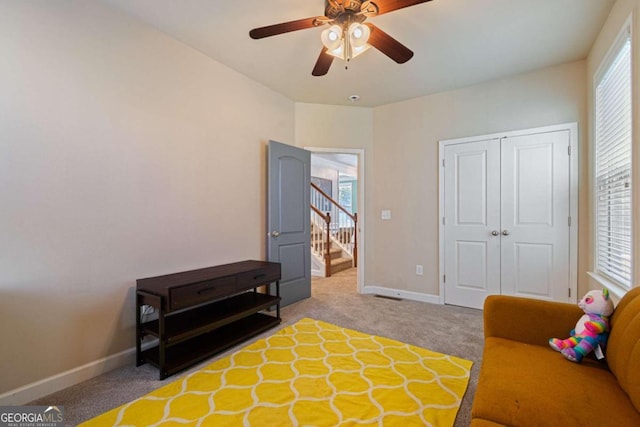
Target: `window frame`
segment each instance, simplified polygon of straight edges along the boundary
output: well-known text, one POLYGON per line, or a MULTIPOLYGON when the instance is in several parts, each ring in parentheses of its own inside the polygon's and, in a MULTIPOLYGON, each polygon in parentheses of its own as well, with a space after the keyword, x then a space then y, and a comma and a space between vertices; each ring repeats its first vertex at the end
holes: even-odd
POLYGON ((635 257, 636 241, 635 237, 637 224, 636 217, 634 213, 637 179, 636 174, 636 155, 634 144, 636 137, 635 102, 636 84, 634 47, 635 47, 633 22, 631 15, 625 22, 594 74, 593 81, 593 127, 591 173, 592 186, 590 191, 592 199, 592 234, 593 238, 592 255, 593 271, 588 274, 601 285, 606 287, 616 295, 620 297, 634 286, 636 274, 638 267, 635 257), (597 212, 598 208, 597 143, 598 86, 609 71, 616 60, 627 41, 629 42, 630 53, 630 92, 631 104, 630 108, 631 128, 630 178, 631 188, 630 236, 631 240, 629 251, 631 265, 629 286, 604 272, 599 270, 598 216, 597 212))

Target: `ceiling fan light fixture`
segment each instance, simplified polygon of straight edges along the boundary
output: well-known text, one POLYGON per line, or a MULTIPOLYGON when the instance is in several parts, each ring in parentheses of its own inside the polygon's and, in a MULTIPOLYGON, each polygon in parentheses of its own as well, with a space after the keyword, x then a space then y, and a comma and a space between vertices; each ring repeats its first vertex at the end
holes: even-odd
POLYGON ((344 59, 344 53, 345 51, 343 42, 341 42, 339 46, 337 48, 333 49, 327 49, 326 52, 328 54, 341 59, 344 59))
POLYGON ((346 32, 340 25, 334 25, 322 32, 321 39, 323 45, 327 48, 326 53, 338 58, 348 61, 358 56, 370 48, 370 46, 367 42, 370 35, 370 27, 356 22, 351 24, 347 28, 345 23, 346 32))
POLYGON ((342 28, 337 25, 333 25, 322 32, 321 36, 321 40, 324 46, 330 51, 337 49, 343 44, 342 35, 342 28))
POLYGON ((354 58, 358 56, 368 50, 371 46, 372 45, 366 44, 362 46, 352 46, 352 58, 354 58))
POLYGON ((351 45, 354 49, 360 47, 365 46, 367 43, 371 32, 369 27, 360 23, 352 23, 350 26, 348 31, 351 45))
MULTIPOLYGON (((326 49, 326 53, 338 58, 345 60, 345 47, 343 42, 335 49, 326 49)), ((352 46, 351 49, 351 59, 356 57, 368 50, 372 45, 366 44, 363 46, 356 47, 352 46)))

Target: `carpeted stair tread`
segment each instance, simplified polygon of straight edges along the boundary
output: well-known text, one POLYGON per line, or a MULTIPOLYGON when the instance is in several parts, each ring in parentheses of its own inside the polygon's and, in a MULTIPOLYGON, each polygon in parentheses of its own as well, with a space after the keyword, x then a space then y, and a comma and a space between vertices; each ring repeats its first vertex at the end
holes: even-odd
POLYGON ((331 264, 331 272, 332 274, 348 269, 352 267, 352 258, 340 257, 338 258, 332 259, 331 264))

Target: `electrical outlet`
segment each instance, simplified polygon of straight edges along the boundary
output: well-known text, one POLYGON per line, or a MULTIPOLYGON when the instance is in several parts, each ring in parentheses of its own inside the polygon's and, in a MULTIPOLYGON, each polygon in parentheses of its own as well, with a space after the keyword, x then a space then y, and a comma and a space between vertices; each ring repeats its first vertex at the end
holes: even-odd
POLYGON ((421 265, 416 265, 416 275, 421 275, 419 276, 423 275, 423 266, 421 265))

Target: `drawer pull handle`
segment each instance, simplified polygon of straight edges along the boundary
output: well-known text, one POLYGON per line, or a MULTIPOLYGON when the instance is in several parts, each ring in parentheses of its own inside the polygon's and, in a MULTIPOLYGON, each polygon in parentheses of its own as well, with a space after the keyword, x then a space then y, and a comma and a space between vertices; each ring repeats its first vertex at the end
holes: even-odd
POLYGON ((197 292, 199 294, 204 294, 217 289, 216 287, 210 287, 208 288, 202 289, 197 292))
POLYGON ((262 278, 266 277, 266 274, 260 274, 255 276, 254 275, 254 280, 262 279, 262 278))

